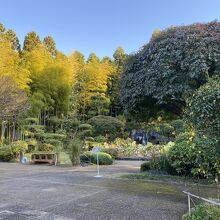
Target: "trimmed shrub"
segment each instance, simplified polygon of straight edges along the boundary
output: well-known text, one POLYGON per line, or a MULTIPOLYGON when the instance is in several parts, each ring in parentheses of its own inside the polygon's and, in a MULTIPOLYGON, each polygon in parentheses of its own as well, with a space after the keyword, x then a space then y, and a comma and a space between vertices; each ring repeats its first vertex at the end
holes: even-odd
POLYGON ((65 134, 51 133, 45 133, 44 132, 43 137, 45 140, 50 139, 55 139, 61 141, 63 141, 66 137, 66 135, 65 134))
MULTIPOLYGON (((113 159, 112 159, 111 155, 108 154, 103 152, 99 152, 98 154, 99 160, 99 164, 102 165, 111 165, 113 163, 113 159)), ((91 156, 91 162, 95 164, 97 164, 97 155, 96 153, 92 153, 91 156)))
POLYGON ((80 124, 78 128, 78 136, 83 139, 85 139, 87 137, 92 136, 93 130, 93 129, 92 125, 88 124, 80 124))
POLYGON ((73 132, 76 131, 80 123, 77 119, 65 118, 67 119, 64 119, 63 123, 63 127, 65 131, 69 133, 69 132, 73 132))
POLYGON ((56 116, 51 116, 48 120, 49 125, 47 125, 47 129, 48 127, 50 131, 51 129, 55 134, 56 131, 60 126, 62 122, 63 121, 56 116))
POLYGON ((216 206, 212 205, 205 204, 201 204, 192 209, 191 214, 186 214, 181 218, 184 220, 219 220, 220 218, 220 208, 216 206))
POLYGON ((69 155, 70 159, 72 163, 72 165, 78 165, 80 162, 80 155, 83 145, 83 144, 79 138, 76 138, 72 140, 69 144, 67 148, 67 151, 69 155))
MULTIPOLYGON (((89 152, 85 152, 85 153, 80 155, 80 158, 81 162, 97 164, 97 154, 95 153, 89 152)), ((99 152, 98 154, 99 160, 99 164, 102 165, 111 165, 113 163, 113 159, 112 159, 111 155, 108 154, 103 152, 99 152)))
POLYGON ((113 117, 109 116, 98 115, 100 116, 96 116, 88 120, 88 123, 92 125, 93 126, 95 135, 101 135, 107 137, 111 140, 121 135, 123 130, 124 130, 124 123, 113 117))

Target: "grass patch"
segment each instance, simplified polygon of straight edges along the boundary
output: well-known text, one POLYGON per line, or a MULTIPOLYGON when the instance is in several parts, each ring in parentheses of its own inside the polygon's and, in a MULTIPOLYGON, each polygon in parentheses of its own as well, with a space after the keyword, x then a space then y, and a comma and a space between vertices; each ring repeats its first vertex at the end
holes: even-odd
POLYGON ((167 182, 188 183, 197 183, 206 185, 215 184, 213 180, 201 179, 191 178, 187 176, 182 176, 170 175, 162 174, 158 172, 154 172, 148 171, 147 172, 127 174, 123 174, 118 177, 120 178, 138 180, 153 180, 167 182))

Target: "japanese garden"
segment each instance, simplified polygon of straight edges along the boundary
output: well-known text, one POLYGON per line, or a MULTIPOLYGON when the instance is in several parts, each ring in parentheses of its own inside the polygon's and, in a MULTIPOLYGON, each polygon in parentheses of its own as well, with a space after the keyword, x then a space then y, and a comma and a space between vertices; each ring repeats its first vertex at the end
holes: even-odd
MULTIPOLYGON (((39 179, 31 180, 30 185, 37 183, 42 184, 46 181, 43 176, 44 171, 49 179, 53 172, 58 172, 59 179, 51 179, 51 184, 61 184, 61 176, 65 174, 67 179, 71 169, 76 171, 78 175, 85 175, 93 179, 96 171, 96 164, 100 164, 100 169, 106 182, 105 186, 115 179, 126 188, 126 181, 130 182, 127 186, 131 194, 138 193, 132 187, 132 181, 141 190, 142 184, 149 184, 147 188, 151 194, 154 190, 152 185, 161 183, 161 195, 167 191, 171 192, 169 184, 201 185, 208 194, 203 196, 217 204, 198 202, 188 214, 187 198, 184 194, 180 196, 185 202, 183 208, 178 208, 175 217, 168 217, 164 214, 157 218, 152 216, 144 218, 138 215, 137 219, 220 219, 220 190, 219 186, 220 176, 220 22, 216 20, 205 23, 194 23, 187 25, 171 26, 162 30, 157 29, 153 32, 149 41, 132 53, 126 53, 122 47, 115 48, 112 57, 106 56, 100 58, 94 51, 88 57, 76 50, 67 55, 57 49, 55 41, 51 35, 41 37, 34 31, 27 33, 22 43, 14 31, 0 22, 0 130, 1 134, 0 149, 0 188, 2 192, 1 183, 5 178, 15 178, 9 175, 13 170, 19 168, 16 178, 28 182, 28 176, 19 177, 18 172, 31 174, 33 168, 37 175, 43 175, 39 179), (116 168, 118 162, 122 168, 126 160, 131 167, 129 171, 116 168), (136 170, 132 173, 132 166, 136 168, 135 161, 139 161, 136 170), (214 193, 210 196, 208 188, 212 188, 210 192, 214 189, 214 193), (7 174, 7 166, 12 170, 7 174), (92 150, 98 147, 98 152, 92 150), (110 169, 116 169, 115 174, 110 169)), ((94 216, 88 211, 88 217, 83 215, 69 216, 60 210, 56 215, 68 217, 68 219, 136 219, 136 216, 129 218, 122 214, 115 216, 106 212, 106 218, 94 216)), ((103 187, 100 182, 94 183, 94 187, 103 187)), ((119 187, 112 182, 111 189, 119 187)), ((57 219, 53 218, 39 217, 39 219, 57 219)), ((68 187, 75 184, 70 181, 68 187)), ((45 212, 50 213, 49 207, 45 212)), ((33 205, 32 209, 39 209, 33 205)), ((94 197, 91 203, 96 202, 94 197)), ((54 189, 50 187, 47 192, 54 189)), ((2 210, 0 201, 0 214, 2 210)), ((90 181, 100 181, 96 179, 90 181)), ((11 219, 7 217, 2 219, 11 219)))

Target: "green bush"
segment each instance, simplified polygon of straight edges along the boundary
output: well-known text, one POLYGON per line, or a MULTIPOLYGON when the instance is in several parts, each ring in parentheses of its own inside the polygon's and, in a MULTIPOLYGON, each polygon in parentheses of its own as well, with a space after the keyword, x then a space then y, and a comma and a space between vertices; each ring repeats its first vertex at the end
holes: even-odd
MULTIPOLYGON (((102 165, 111 165, 113 163, 113 159, 112 159, 111 155, 108 154, 103 152, 99 152, 98 154, 99 160, 99 164, 102 165)), ((96 153, 92 153, 91 156, 91 162, 95 164, 97 164, 97 155, 96 153)))
POLYGON ((65 118, 67 119, 64 119, 63 123, 63 127, 65 131, 69 133, 70 132, 75 132, 77 129, 80 123, 77 119, 65 118))
POLYGON ((80 162, 80 155, 83 145, 82 141, 78 138, 76 138, 72 140, 69 144, 67 148, 67 151, 69 155, 70 159, 72 163, 72 165, 78 165, 80 162))
POLYGON ((53 133, 45 133, 43 134, 43 138, 44 140, 51 139, 55 139, 61 141, 65 140, 66 136, 65 134, 53 133))
POLYGON ((60 126, 62 122, 63 121, 56 116, 52 116, 47 120, 49 124, 47 127, 48 128, 50 129, 48 130, 53 130, 53 132, 56 132, 57 128, 60 127, 60 126))
POLYGON ((0 161, 7 162, 8 162, 14 158, 13 151, 12 153, 11 146, 0 146, 0 161))
MULTIPOLYGON (((97 164, 97 154, 95 153, 89 152, 85 152, 85 153, 80 155, 80 161, 83 162, 87 163, 90 162, 94 164, 97 164)), ((99 160, 99 164, 102 165, 111 165, 113 163, 113 159, 112 159, 111 155, 108 154, 103 152, 99 152, 98 154, 99 160)))
POLYGON ((220 218, 220 208, 216 206, 212 205, 204 204, 202 204, 191 210, 191 215, 187 214, 186 214, 181 218, 184 220, 219 220, 220 218))
POLYGON ((196 177, 207 178, 214 176, 220 172, 220 160, 219 162, 220 155, 218 142, 212 140, 206 137, 202 137, 200 138, 196 137, 194 133, 184 133, 179 135, 175 142, 174 146, 170 148, 168 156, 170 163, 175 170, 181 175, 191 175, 196 177))
POLYGON ((117 158, 119 156, 118 151, 116 148, 102 148, 101 151, 108 154, 112 156, 113 159, 117 158))
POLYGON ((55 148, 52 144, 44 143, 39 146, 38 147, 38 151, 52 152, 55 151, 55 148))
POLYGON ((151 169, 150 162, 151 161, 147 161, 143 163, 142 162, 140 169, 141 172, 143 172, 147 171, 151 169))
POLYGON ((162 155, 162 156, 155 158, 149 161, 149 165, 151 170, 154 170, 163 171, 169 174, 173 175, 177 174, 176 170, 171 166, 170 162, 167 157, 166 155, 162 155))
POLYGON ((28 145, 26 141, 24 141, 18 140, 20 141, 16 141, 11 144, 11 148, 12 152, 16 158, 17 157, 18 157, 22 151, 23 152, 26 151, 28 149, 28 145))
POLYGON ((88 123, 92 125, 94 129, 94 135, 101 135, 107 137, 111 140, 117 137, 118 136, 122 135, 122 133, 124 129, 124 123, 113 117, 100 115, 98 116, 96 116, 88 120, 88 123))
POLYGON ((216 138, 220 141, 220 110, 219 112, 220 106, 220 76, 212 78, 208 81, 208 82, 198 89, 198 91, 194 94, 190 100, 188 100, 186 112, 186 120, 190 123, 191 123, 196 132, 205 135, 216 138))

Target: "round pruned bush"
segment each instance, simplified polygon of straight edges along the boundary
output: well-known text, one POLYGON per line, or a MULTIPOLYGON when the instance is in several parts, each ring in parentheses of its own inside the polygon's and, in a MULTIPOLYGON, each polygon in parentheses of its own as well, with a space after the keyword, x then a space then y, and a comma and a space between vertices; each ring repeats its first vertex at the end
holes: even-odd
POLYGON ((96 136, 101 135, 106 137, 111 140, 117 137, 118 136, 122 135, 122 133, 124 129, 125 124, 121 121, 113 117, 109 116, 98 115, 100 116, 96 116, 88 120, 88 123, 92 125, 94 129, 94 135, 96 136))
MULTIPOLYGON (((113 159, 112 159, 111 155, 108 154, 103 152, 99 152, 98 154, 99 162, 100 165, 111 165, 113 163, 113 159)), ((97 164, 97 155, 96 153, 92 153, 91 158, 91 162, 95 164, 97 164)))
MULTIPOLYGON (((84 152, 84 153, 80 155, 80 161, 84 163, 90 163, 97 164, 97 153, 88 152, 84 152)), ((112 159, 111 155, 108 154, 103 152, 99 152, 98 154, 99 160, 99 164, 102 165, 111 165, 113 163, 113 159, 112 159)))
POLYGON ((78 128, 78 136, 83 139, 87 137, 92 136, 93 130, 93 129, 92 125, 88 124, 80 124, 78 128))

